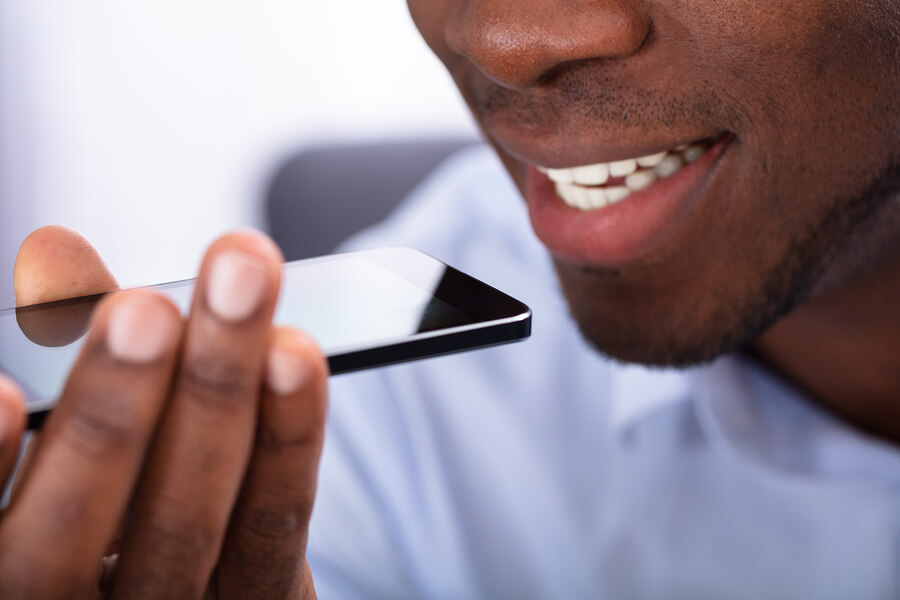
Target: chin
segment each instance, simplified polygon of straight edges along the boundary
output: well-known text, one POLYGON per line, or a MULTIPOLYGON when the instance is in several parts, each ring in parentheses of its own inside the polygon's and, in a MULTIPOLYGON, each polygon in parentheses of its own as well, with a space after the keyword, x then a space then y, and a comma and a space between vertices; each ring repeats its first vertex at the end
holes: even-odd
POLYGON ((661 324, 650 322, 641 329, 622 327, 621 323, 599 321, 594 314, 581 313, 573 305, 572 315, 586 341, 599 352, 614 361, 660 368, 688 368, 710 363, 721 355, 733 352, 743 347, 743 341, 728 332, 709 332, 708 337, 698 336, 696 331, 689 337, 675 333, 661 324))
POLYGON ((604 355, 616 361, 663 368, 686 368, 706 364, 725 354, 740 351, 796 305, 797 298, 762 293, 742 295, 738 290, 710 292, 702 286, 682 286, 678 288, 657 288, 653 285, 630 286, 624 282, 625 276, 617 273, 573 267, 557 261, 556 265, 560 282, 572 316, 587 342, 604 355))

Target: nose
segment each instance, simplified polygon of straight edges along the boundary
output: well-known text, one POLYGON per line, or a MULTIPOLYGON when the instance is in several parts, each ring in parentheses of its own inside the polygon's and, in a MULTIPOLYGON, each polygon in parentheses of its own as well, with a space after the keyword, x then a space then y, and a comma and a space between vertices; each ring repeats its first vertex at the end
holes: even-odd
POLYGON ((531 87, 564 64, 594 59, 624 58, 636 53, 643 45, 650 31, 650 19, 640 0, 465 0, 445 26, 445 39, 450 48, 468 58, 488 77, 501 85, 516 89, 531 87))

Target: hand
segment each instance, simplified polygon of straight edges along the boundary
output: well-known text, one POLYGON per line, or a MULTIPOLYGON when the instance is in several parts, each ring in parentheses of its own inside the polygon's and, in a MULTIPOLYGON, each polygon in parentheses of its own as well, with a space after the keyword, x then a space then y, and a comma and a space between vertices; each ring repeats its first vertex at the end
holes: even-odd
MULTIPOLYGON (((95 311, 85 345, 7 511, 0 517, 0 598, 96 597, 101 560, 121 531, 120 555, 106 591, 114 598, 315 598, 304 552, 324 426, 327 366, 318 349, 302 332, 270 326, 280 281, 280 252, 261 235, 242 233, 223 237, 210 248, 203 264, 190 316, 185 323, 169 301, 147 290, 132 290, 108 296, 95 311)), ((33 234, 20 251, 16 269, 17 301, 33 302, 115 288, 115 282, 89 246, 75 233, 52 227, 33 234)), ((24 420, 19 392, 7 381, 0 381, 0 479, 9 477, 24 420)))

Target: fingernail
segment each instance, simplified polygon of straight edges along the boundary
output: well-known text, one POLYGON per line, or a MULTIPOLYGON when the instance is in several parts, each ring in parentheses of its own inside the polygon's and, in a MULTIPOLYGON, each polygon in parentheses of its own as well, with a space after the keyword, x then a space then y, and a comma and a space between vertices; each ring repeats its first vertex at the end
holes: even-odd
POLYGON ((153 302, 145 301, 126 301, 120 303, 115 307, 109 320, 107 332, 107 345, 112 356, 124 362, 143 364, 152 362, 160 358, 167 349, 174 345, 177 332, 173 317, 161 306, 153 302))
POLYGON ((271 391, 278 395, 290 395, 300 390, 310 377, 311 368, 299 355, 276 348, 269 350, 266 368, 266 382, 271 391))
POLYGON ((209 278, 207 290, 209 307, 221 319, 232 322, 242 321, 256 311, 262 301, 266 286, 267 275, 264 263, 260 259, 236 250, 227 250, 215 257, 209 278))

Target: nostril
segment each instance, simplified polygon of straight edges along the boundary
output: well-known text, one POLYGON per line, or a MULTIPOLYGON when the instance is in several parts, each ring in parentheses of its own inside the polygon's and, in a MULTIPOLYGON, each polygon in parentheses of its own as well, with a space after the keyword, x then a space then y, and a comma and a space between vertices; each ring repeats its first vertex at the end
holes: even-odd
POLYGON ((651 30, 650 18, 639 0, 595 0, 586 6, 582 2, 572 7, 570 0, 471 0, 446 24, 445 37, 448 47, 466 57, 488 77, 500 85, 517 89, 535 86, 564 64, 595 59, 623 58, 634 54, 643 46, 651 30))

